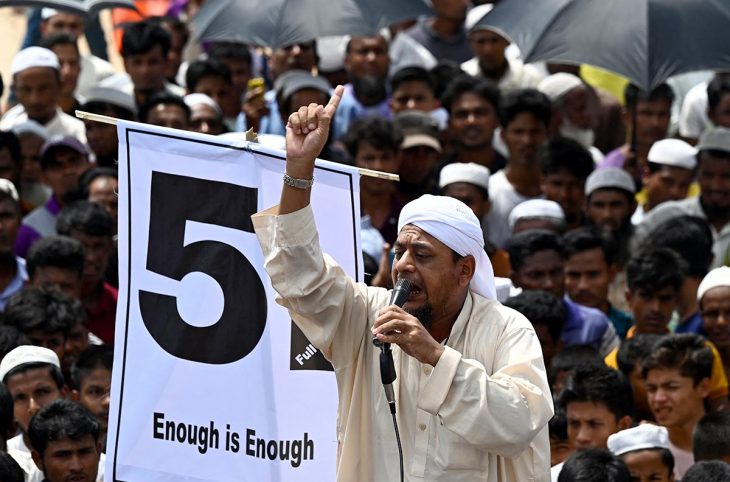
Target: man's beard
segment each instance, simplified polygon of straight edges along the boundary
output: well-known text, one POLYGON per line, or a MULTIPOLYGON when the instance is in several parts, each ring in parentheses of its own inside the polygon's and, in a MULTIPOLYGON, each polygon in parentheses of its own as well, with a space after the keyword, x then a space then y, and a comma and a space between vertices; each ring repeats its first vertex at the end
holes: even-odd
POLYGON ((376 104, 386 99, 387 95, 386 83, 384 79, 373 75, 367 75, 360 77, 352 77, 350 80, 357 98, 364 106, 368 107, 376 104))
POLYGON ((406 309, 405 311, 411 315, 417 318, 427 330, 431 328, 430 327, 432 322, 432 306, 430 303, 426 303, 414 309, 406 309))
POLYGON ((574 140, 586 148, 592 147, 595 139, 595 132, 591 129, 581 128, 571 123, 566 119, 564 119, 559 129, 560 135, 566 138, 574 140))
POLYGON ((730 212, 730 207, 714 205, 706 204, 708 203, 703 202, 701 196, 700 199, 701 207, 706 216, 709 220, 720 220, 728 218, 728 212, 730 212))

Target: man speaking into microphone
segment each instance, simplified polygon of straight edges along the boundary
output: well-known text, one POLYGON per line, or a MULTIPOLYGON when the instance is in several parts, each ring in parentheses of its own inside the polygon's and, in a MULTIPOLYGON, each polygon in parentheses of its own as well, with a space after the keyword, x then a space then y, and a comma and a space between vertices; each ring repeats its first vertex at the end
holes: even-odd
POLYGON ((549 481, 549 445, 547 423, 554 413, 539 342, 530 323, 521 315, 497 302, 491 265, 484 250, 481 226, 469 207, 450 197, 424 196, 406 205, 400 215, 392 274, 394 282, 405 278, 412 286, 403 308, 390 304, 390 291, 354 282, 321 248, 310 203, 315 159, 324 147, 343 89, 339 86, 327 106, 311 104, 290 116, 286 128, 286 170, 280 205, 253 216, 254 226, 265 256, 265 267, 278 294, 277 301, 287 308, 301 330, 335 367, 339 401, 337 432, 339 447, 337 481, 386 482, 399 481, 399 454, 388 401, 382 386, 379 361, 380 350, 372 345, 373 338, 391 345, 397 378, 393 384, 406 481, 549 481))

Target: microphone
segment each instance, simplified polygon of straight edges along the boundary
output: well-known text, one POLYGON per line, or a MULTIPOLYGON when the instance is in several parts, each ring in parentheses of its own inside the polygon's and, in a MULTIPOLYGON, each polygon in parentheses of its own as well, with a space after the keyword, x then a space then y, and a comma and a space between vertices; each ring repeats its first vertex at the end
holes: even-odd
MULTIPOLYGON (((412 283, 408 279, 400 278, 396 282, 390 298, 389 305, 394 305, 401 307, 404 305, 412 289, 412 283)), ((383 342, 377 339, 377 337, 373 336, 373 344, 377 347, 382 347, 383 342)))

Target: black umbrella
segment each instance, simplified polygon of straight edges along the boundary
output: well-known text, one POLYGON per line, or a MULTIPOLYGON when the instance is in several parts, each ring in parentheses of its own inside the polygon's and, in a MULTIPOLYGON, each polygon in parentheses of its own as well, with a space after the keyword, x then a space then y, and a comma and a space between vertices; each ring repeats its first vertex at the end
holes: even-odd
POLYGON ((362 36, 375 34, 381 29, 395 22, 431 13, 431 9, 421 0, 207 0, 192 21, 196 37, 202 40, 225 40, 272 47, 273 48, 311 40, 322 36, 345 35, 362 36))
POLYGON ((45 7, 72 12, 84 15, 92 15, 104 9, 113 8, 124 8, 136 10, 133 0, 0 0, 0 7, 45 7))
POLYGON ((526 62, 544 60, 565 63, 594 65, 628 77, 639 86, 647 90, 659 84, 672 75, 695 70, 730 68, 730 1, 726 0, 503 0, 479 21, 478 25, 491 26, 501 31, 519 46, 526 62))

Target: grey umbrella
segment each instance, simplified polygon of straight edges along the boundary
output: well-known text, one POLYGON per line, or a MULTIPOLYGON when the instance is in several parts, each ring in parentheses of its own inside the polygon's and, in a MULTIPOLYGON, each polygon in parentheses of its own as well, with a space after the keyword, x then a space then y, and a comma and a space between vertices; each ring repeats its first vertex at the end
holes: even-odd
POLYGON ((547 60, 575 64, 584 63, 604 68, 627 77, 646 90, 675 74, 697 70, 730 68, 730 1, 726 0, 502 0, 476 24, 499 29, 520 47, 525 61, 547 60))
POLYGON ((132 0, 0 0, 0 7, 14 7, 18 6, 25 7, 45 7, 68 11, 85 15, 88 14, 92 15, 104 9, 113 8, 119 8, 136 9, 132 0))
POLYGON ((195 34, 200 40, 227 40, 272 47, 278 47, 311 40, 318 37, 338 35, 371 35, 395 22, 431 13, 431 9, 421 0, 207 0, 193 19, 195 34))

